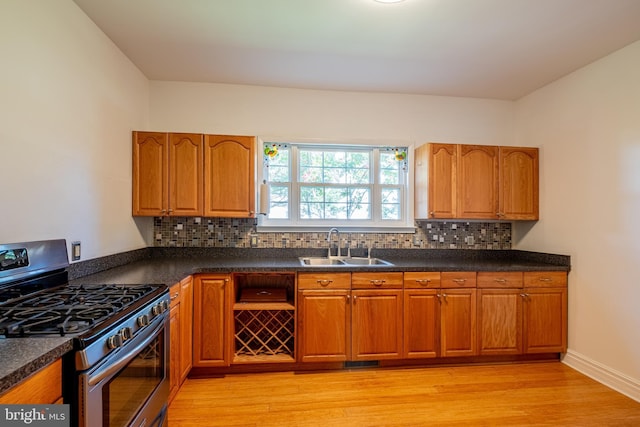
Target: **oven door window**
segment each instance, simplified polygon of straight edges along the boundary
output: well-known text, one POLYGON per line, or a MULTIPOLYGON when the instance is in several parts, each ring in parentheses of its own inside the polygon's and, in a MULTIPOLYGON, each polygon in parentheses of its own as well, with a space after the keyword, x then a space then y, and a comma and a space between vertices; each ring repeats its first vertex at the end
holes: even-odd
POLYGON ((160 335, 147 346, 125 367, 119 372, 102 388, 103 414, 103 426, 119 427, 128 425, 133 418, 143 406, 164 378, 164 354, 162 350, 164 346, 164 335, 160 335))

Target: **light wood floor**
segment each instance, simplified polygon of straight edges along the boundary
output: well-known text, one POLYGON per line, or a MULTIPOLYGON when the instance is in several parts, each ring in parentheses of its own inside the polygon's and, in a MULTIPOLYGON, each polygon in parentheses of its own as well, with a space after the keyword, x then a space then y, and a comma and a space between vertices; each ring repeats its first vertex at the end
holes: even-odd
POLYGON ((640 426, 640 403, 610 389, 558 362, 531 364, 403 369, 369 369, 312 373, 277 373, 234 375, 211 379, 188 379, 169 408, 169 427, 194 426, 341 426, 432 426, 436 425, 493 426, 531 425, 562 426, 640 426))

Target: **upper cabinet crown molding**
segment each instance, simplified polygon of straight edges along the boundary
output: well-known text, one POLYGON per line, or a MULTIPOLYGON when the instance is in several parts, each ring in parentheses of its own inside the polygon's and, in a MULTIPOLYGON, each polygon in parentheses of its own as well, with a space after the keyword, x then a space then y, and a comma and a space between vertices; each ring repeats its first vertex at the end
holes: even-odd
POLYGON ((430 143, 416 148, 415 203, 415 218, 445 219, 538 220, 538 149, 529 147, 508 147, 430 143))

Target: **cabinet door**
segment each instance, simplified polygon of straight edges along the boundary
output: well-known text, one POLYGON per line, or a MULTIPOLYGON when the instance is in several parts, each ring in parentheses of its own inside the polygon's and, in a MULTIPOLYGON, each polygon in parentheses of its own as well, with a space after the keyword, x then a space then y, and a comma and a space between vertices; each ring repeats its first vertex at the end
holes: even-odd
POLYGON ((437 295, 439 291, 435 290, 407 289, 404 293, 404 345, 403 358, 430 358, 438 356, 438 342, 439 319, 440 313, 437 295))
POLYGON ((522 353, 522 311, 523 293, 522 289, 480 289, 478 293, 478 346, 480 355, 510 355, 522 353))
MULTIPOLYGON (((21 382, 8 390, 0 394, 0 405, 18 404, 23 405, 26 403, 33 404, 62 404, 62 381, 63 375, 62 360, 58 359, 45 367, 44 367, 21 382)), ((13 361, 3 361, 10 366, 13 361)), ((8 424, 21 425, 22 423, 15 422, 8 424)))
POLYGON ((402 353, 402 324, 403 320, 402 311, 402 290, 352 290, 352 360, 372 360, 400 358, 402 353))
POLYGON ((539 220, 538 148, 500 147, 500 160, 499 217, 503 219, 524 220, 539 220))
POLYGON ((525 288, 524 319, 524 353, 562 352, 566 352, 567 332, 567 288, 563 287, 543 287, 539 288, 525 288))
POLYGON ((190 276, 180 282, 181 289, 180 302, 180 383, 184 382, 192 367, 193 345, 193 278, 190 276))
POLYGON ((255 217, 255 137, 240 136, 205 135, 205 171, 204 194, 205 209, 204 216, 223 217, 255 217))
POLYGON ((458 164, 458 171, 457 218, 488 219, 496 219, 498 212, 498 146, 461 145, 457 147, 459 151, 458 164))
POLYGON ((132 216, 162 216, 168 213, 168 134, 153 132, 133 132, 133 185, 132 216))
POLYGON ((169 397, 169 401, 171 401, 177 392, 181 383, 180 372, 180 367, 181 345, 182 347, 181 339, 180 302, 171 307, 170 312, 170 349, 169 380, 170 386, 169 397))
POLYGON ((169 135, 169 215, 184 216, 203 216, 203 134, 191 134, 177 133, 169 135))
POLYGON ((445 357, 454 356, 471 356, 476 354, 476 290, 467 288, 465 289, 442 289, 440 293, 441 327, 441 356, 445 357))
POLYGON ((229 276, 212 276, 204 275, 196 277, 194 288, 194 325, 193 366, 200 367, 229 366, 232 343, 230 335, 231 314, 229 296, 229 276))
POLYGON ((429 150, 428 191, 428 218, 455 218, 457 209, 456 191, 457 149, 456 145, 450 144, 429 144, 429 150))
POLYGON ((350 360, 350 296, 348 290, 305 290, 298 293, 298 348, 299 360, 303 362, 338 362, 350 360))

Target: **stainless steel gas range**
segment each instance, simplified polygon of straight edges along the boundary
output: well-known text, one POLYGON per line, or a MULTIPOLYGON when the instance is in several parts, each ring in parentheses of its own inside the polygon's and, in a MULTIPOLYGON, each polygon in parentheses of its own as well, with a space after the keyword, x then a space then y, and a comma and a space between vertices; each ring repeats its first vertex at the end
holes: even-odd
POLYGON ((0 339, 38 338, 54 334, 71 337, 74 351, 63 359, 63 378, 64 402, 71 405, 72 425, 81 427, 90 426, 166 426, 166 408, 169 389, 169 295, 167 286, 154 284, 120 285, 85 285, 68 283, 68 261, 65 240, 42 241, 0 245, 0 339))

